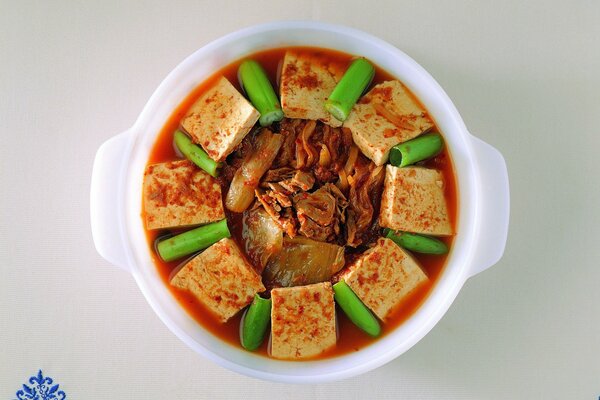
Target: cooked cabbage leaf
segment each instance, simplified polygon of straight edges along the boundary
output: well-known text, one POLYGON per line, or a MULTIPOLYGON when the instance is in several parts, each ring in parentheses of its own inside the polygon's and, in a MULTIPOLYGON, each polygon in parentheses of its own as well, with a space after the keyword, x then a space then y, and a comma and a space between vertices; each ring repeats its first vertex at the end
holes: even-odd
POLYGON ((279 225, 274 221, 263 207, 244 212, 242 236, 244 243, 246 253, 257 268, 262 271, 266 265, 271 256, 281 251, 283 246, 283 231, 279 225))
POLYGON ((263 279, 266 285, 272 287, 287 287, 303 285, 327 281, 344 266, 344 248, 337 245, 321 242, 298 236, 294 238, 284 237, 282 250, 271 258, 263 274, 263 279))

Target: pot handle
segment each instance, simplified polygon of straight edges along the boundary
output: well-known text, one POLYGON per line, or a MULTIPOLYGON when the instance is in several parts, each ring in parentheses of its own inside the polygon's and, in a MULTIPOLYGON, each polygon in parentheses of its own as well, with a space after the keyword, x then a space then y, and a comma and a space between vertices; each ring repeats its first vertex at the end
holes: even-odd
POLYGON ((95 156, 92 175, 90 199, 92 235, 95 246, 99 254, 105 259, 112 264, 128 270, 127 256, 125 246, 126 238, 122 230, 123 179, 124 179, 126 155, 129 153, 132 142, 133 135, 130 129, 102 143, 95 156))
POLYGON ((510 205, 508 171, 504 158, 498 150, 476 137, 471 136, 471 141, 475 152, 481 200, 479 202, 478 218, 479 224, 476 235, 477 239, 477 246, 470 273, 470 277, 478 274, 498 262, 502 256, 506 245, 508 230, 510 205))

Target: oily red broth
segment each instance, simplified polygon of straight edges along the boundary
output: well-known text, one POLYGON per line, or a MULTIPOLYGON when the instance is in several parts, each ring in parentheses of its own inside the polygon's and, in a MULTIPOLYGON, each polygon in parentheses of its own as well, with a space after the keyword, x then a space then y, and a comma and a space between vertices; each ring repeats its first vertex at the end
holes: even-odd
MULTIPOLYGON (((242 347, 239 343, 239 327, 243 312, 239 313, 224 324, 216 320, 208 310, 189 293, 175 288, 169 284, 170 277, 174 270, 186 260, 164 262, 155 253, 154 244, 158 237, 163 236, 166 232, 146 230, 148 244, 153 260, 164 283, 183 308, 202 326, 220 339, 237 347, 242 347)), ((191 106, 205 91, 213 85, 220 76, 224 76, 242 93, 237 76, 240 60, 221 69, 195 88, 174 111, 166 122, 158 136, 148 160, 148 165, 179 159, 173 144, 173 134, 179 127, 180 121, 191 106)), ((428 282, 417 289, 402 303, 394 313, 381 327, 383 336, 392 331, 410 317, 425 300, 437 282, 449 255, 437 256, 417 253, 413 254, 429 278, 428 282)), ((376 340, 357 328, 336 305, 339 338, 336 346, 317 358, 329 358, 360 350, 376 340)), ((445 193, 450 219, 454 229, 457 218, 457 205, 458 197, 453 166, 446 147, 441 154, 423 163, 423 166, 437 169, 443 173, 445 184, 445 193)), ((261 63, 268 75, 274 87, 278 88, 278 72, 285 53, 290 48, 279 48, 255 53, 250 56, 261 63)), ((226 214, 233 239, 243 248, 241 233, 241 214, 231 213, 226 210, 226 214)), ((326 49, 302 48, 304 50, 316 51, 335 61, 348 63, 354 56, 326 49)), ((372 85, 395 78, 376 66, 376 72, 372 85)), ((265 340, 256 353, 267 356, 269 340, 265 340)), ((451 248, 453 237, 440 238, 451 248)))

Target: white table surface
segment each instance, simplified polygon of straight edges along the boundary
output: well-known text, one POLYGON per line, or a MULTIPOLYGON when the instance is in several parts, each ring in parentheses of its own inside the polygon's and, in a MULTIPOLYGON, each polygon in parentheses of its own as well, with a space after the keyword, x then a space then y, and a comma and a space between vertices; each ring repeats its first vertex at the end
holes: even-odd
POLYGON ((106 1, 90 2, 0 0, 0 297, 0 398, 11 398, 39 369, 56 380, 69 399, 160 399, 274 398, 505 399, 598 399, 600 395, 600 74, 600 2, 591 0, 564 2, 384 1, 374 7, 375 1, 191 1, 169 2, 106 1), (380 369, 342 382, 311 386, 289 386, 254 380, 222 369, 188 349, 159 321, 128 274, 108 264, 95 251, 90 234, 89 195, 92 160, 100 143, 131 126, 150 95, 171 69, 196 49, 231 30, 276 19, 312 19, 344 24, 376 34, 411 55, 436 78, 452 98, 472 133, 500 149, 508 164, 511 186, 511 225, 505 256, 496 266, 468 281, 449 311, 433 331, 407 353, 380 369))

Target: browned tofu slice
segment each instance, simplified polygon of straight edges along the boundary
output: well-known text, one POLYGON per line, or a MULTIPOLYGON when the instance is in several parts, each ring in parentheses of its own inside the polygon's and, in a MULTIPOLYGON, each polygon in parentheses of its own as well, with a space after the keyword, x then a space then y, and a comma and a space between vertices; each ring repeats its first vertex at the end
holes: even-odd
POLYGON ((398 168, 387 164, 384 190, 382 195, 379 219, 380 225, 391 229, 423 234, 447 236, 453 233, 449 218, 447 205, 444 195, 444 181, 442 173, 436 170, 419 167, 410 167, 398 168))
POLYGON ((225 77, 221 77, 216 84, 202 95, 191 107, 181 121, 182 126, 191 136, 194 142, 200 144, 212 159, 219 162, 224 160, 237 147, 259 118, 260 114, 250 103, 225 77))
POLYGON ((395 310, 410 293, 424 283, 428 281, 427 277, 413 258, 391 240, 386 238, 380 238, 375 245, 360 256, 349 269, 343 278, 365 305, 369 308, 383 321, 395 310))
POLYGON ((276 288, 271 291, 272 304, 271 317, 272 330, 271 343, 271 354, 274 358, 285 359, 302 359, 314 357, 335 346, 336 342, 335 311, 334 299, 332 287, 330 282, 324 282, 310 285, 285 288, 276 288))
POLYGON ((373 87, 354 107, 344 125, 351 130, 354 141, 364 154, 379 166, 387 162, 390 150, 393 146, 411 139, 430 129, 434 125, 427 113, 400 81, 394 80, 381 83, 373 87))
POLYGON ((220 187, 216 180, 187 160, 181 160, 150 165, 145 169, 143 189, 144 193, 144 206, 146 227, 151 230, 204 224, 214 222, 225 218, 220 187))
POLYGON ((246 260, 241 251, 232 239, 226 238, 214 244, 183 266, 171 280, 171 285, 184 290, 190 291, 196 299, 214 313, 221 322, 227 321, 252 301, 255 294, 265 291, 261 278, 255 271, 250 263, 246 260))
POLYGON ((346 66, 335 62, 316 52, 302 51, 287 51, 285 55, 281 75, 280 93, 282 108, 286 117, 314 120, 319 120, 333 127, 338 127, 343 124, 325 110, 324 103, 344 74, 346 66))

